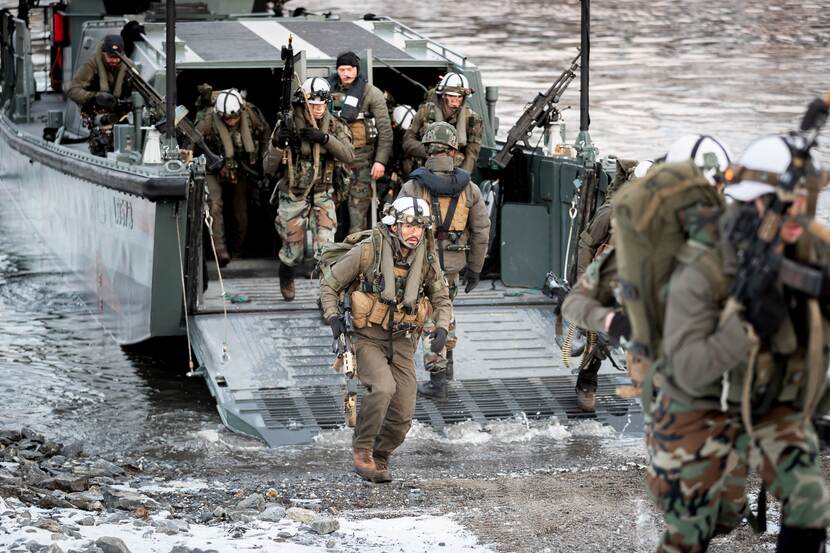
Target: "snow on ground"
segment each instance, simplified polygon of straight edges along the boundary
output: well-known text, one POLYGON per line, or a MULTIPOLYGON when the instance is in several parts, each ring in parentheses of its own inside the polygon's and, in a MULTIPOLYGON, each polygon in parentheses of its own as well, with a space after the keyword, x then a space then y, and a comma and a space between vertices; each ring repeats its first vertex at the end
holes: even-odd
POLYGON ((146 521, 128 516, 121 521, 111 522, 96 517, 96 526, 79 525, 76 521, 91 516, 88 512, 71 509, 12 508, 0 499, 0 549, 6 551, 17 545, 33 541, 45 545, 56 544, 64 550, 82 548, 101 537, 114 537, 123 540, 132 553, 168 553, 175 546, 216 550, 220 553, 242 551, 293 553, 304 553, 358 550, 368 552, 426 553, 441 550, 449 552, 486 553, 493 550, 478 543, 474 536, 454 520, 451 516, 415 516, 380 519, 351 520, 346 516, 339 517, 340 529, 330 534, 318 535, 304 525, 285 518, 278 522, 253 521, 242 525, 227 523, 216 525, 189 524, 185 530, 169 535, 152 527, 154 522, 163 522, 169 513, 161 512, 146 521), (35 522, 44 518, 52 518, 64 527, 75 530, 82 538, 72 538, 62 534, 53 534, 48 530, 20 524, 30 519, 35 522))

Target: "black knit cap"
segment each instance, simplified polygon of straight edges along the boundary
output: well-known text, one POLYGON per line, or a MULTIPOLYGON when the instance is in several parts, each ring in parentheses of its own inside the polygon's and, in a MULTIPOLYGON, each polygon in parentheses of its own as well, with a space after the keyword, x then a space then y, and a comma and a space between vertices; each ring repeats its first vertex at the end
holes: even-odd
POLYGON ((120 35, 107 35, 104 40, 102 50, 105 53, 114 55, 117 53, 124 53, 124 41, 120 35))
POLYGON ((353 52, 349 51, 341 54, 337 57, 336 64, 336 68, 344 65, 350 66, 359 67, 360 60, 358 56, 353 52))

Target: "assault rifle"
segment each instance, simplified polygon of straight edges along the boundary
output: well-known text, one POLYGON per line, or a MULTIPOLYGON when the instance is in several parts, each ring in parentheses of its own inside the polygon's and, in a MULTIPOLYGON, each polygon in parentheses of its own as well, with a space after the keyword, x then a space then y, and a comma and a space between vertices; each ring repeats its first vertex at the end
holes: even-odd
POLYGON ((343 303, 343 313, 341 317, 347 330, 339 338, 334 340, 333 351, 338 356, 333 366, 338 373, 342 367, 344 376, 344 415, 347 426, 352 427, 356 426, 357 410, 357 382, 355 378, 357 374, 357 368, 353 345, 350 335, 353 329, 351 310, 351 296, 346 292, 343 303))
MULTIPOLYGON (((821 270, 787 259, 780 252, 780 230, 792 201, 792 194, 796 186, 812 167, 810 153, 815 146, 818 135, 828 116, 828 100, 816 99, 810 104, 802 120, 799 132, 792 135, 795 146, 792 152, 793 159, 787 170, 777 178, 779 193, 766 195, 766 207, 763 217, 758 217, 754 206, 746 206, 726 232, 732 243, 738 245, 737 251, 738 269, 731 291, 732 296, 740 305, 747 306, 777 280, 812 297, 816 297, 821 293, 823 278, 821 270)), ((735 178, 740 179, 740 167, 735 178)))
MULTIPOLYGON (((280 89, 280 96, 278 108, 278 119, 276 127, 280 127, 284 126, 289 132, 289 141, 293 141, 295 132, 292 108, 292 95, 293 91, 294 67, 293 37, 289 34, 287 46, 281 47, 281 59, 284 63, 280 89)), ((282 147, 275 134, 272 138, 272 145, 275 147, 282 147)), ((287 151, 283 158, 283 162, 287 164, 287 151)))
POLYGON ((528 140, 534 128, 547 127, 561 119, 561 112, 556 106, 565 90, 576 76, 575 72, 579 67, 579 60, 581 56, 580 51, 570 65, 549 88, 546 93, 538 93, 533 102, 528 106, 509 132, 505 144, 492 160, 502 169, 507 166, 513 156, 513 151, 519 141, 523 142, 525 146, 529 146, 528 140))
MULTIPOLYGON (((165 101, 159 93, 141 77, 139 72, 127 56, 120 52, 116 53, 128 70, 126 76, 132 88, 141 95, 157 121, 156 127, 163 125, 163 121, 166 116, 165 111, 165 101)), ((176 129, 185 136, 189 142, 200 148, 206 159, 206 166, 208 170, 213 171, 220 169, 224 161, 223 157, 212 152, 205 142, 204 138, 189 119, 182 117, 176 124, 176 129)))

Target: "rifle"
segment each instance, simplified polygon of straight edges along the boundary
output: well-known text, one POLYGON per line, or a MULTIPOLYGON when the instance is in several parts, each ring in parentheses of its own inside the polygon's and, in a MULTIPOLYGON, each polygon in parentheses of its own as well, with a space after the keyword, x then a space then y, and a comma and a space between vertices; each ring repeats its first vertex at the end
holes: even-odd
POLYGON ((351 313, 351 298, 347 291, 344 296, 343 307, 343 312, 340 316, 346 326, 346 332, 333 342, 333 351, 337 356, 333 367, 338 373, 342 367, 344 376, 344 415, 347 426, 351 428, 356 425, 357 411, 357 382, 355 378, 357 371, 356 360, 352 341, 350 337, 353 327, 351 313))
MULTIPOLYGON (((132 88, 142 96, 148 107, 158 121, 157 127, 161 126, 165 117, 165 101, 157 91, 142 78, 139 72, 129 59, 121 52, 116 53, 127 68, 126 76, 132 88)), ((193 144, 199 147, 206 159, 206 166, 208 170, 213 171, 219 170, 224 162, 223 157, 212 152, 206 144, 203 136, 189 119, 182 117, 176 124, 176 128, 193 144)))
MULTIPOLYGON (((822 271, 785 258, 781 252, 780 230, 792 202, 792 192, 811 166, 810 151, 815 147, 818 135, 828 116, 828 100, 816 99, 809 106, 801 122, 800 131, 793 134, 795 145, 792 154, 793 158, 789 167, 778 179, 779 194, 766 195, 766 207, 763 217, 759 217, 753 205, 744 206, 727 231, 727 235, 732 243, 737 245, 738 270, 731 291, 732 298, 741 305, 746 306, 757 299, 773 282, 779 281, 812 297, 816 297, 821 293, 822 271)), ((737 178, 741 178, 739 167, 737 178)))
MULTIPOLYGON (((281 47, 281 59, 284 63, 283 71, 281 79, 280 92, 280 97, 278 109, 278 119, 275 128, 284 126, 289 132, 289 143, 295 142, 295 135, 296 131, 293 119, 292 102, 294 71, 294 55, 292 42, 294 37, 289 34, 287 46, 281 47)), ((272 145, 275 147, 282 147, 277 141, 277 135, 272 136, 272 145)), ((286 149, 283 158, 283 164, 288 163, 288 150, 286 149)))
POLYGON ((561 112, 556 106, 565 90, 576 76, 575 72, 579 67, 578 61, 582 55, 580 51, 570 65, 549 88, 546 93, 538 93, 533 102, 525 110, 509 132, 503 147, 492 160, 501 168, 505 168, 513 157, 513 151, 519 141, 529 148, 528 140, 534 128, 547 127, 561 119, 561 112))

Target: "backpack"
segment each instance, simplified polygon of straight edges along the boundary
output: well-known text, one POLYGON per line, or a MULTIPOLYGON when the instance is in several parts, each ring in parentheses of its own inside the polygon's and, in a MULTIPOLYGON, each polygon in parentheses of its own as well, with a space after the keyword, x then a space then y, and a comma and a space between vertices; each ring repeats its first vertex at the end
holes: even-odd
POLYGON ((621 297, 632 328, 631 344, 628 349, 636 356, 654 360, 660 356, 666 303, 667 285, 677 262, 676 255, 682 251, 688 237, 683 221, 684 212, 695 205, 705 207, 723 207, 724 201, 691 160, 677 163, 665 163, 651 170, 644 178, 633 181, 620 189, 613 200, 612 215, 621 297))
POLYGON ((364 248, 361 254, 360 266, 362 273, 373 262, 375 251, 380 249, 381 234, 372 229, 368 229, 347 235, 342 242, 333 242, 323 244, 315 257, 317 264, 315 270, 327 284, 337 291, 342 291, 351 283, 340 283, 333 275, 331 267, 356 246, 368 239, 372 240, 373 248, 364 248))

